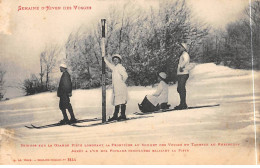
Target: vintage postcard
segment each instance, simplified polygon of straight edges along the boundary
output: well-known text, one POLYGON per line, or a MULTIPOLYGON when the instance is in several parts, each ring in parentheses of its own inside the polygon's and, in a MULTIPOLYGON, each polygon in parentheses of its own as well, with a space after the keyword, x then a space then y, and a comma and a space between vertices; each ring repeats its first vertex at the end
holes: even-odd
POLYGON ((258 165, 260 160, 259 126, 260 118, 259 112, 260 92, 259 88, 260 50, 260 0, 254 0, 101 0, 0 0, 0 165, 7 165, 258 165))

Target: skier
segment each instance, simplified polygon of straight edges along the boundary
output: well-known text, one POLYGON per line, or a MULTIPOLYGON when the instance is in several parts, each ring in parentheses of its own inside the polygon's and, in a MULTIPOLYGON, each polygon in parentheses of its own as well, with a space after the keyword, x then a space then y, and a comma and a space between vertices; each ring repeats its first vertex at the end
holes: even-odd
POLYGON ((178 83, 177 90, 179 94, 180 100, 180 104, 173 109, 179 110, 183 109, 187 109, 188 107, 186 103, 186 81, 187 81, 189 77, 189 73, 190 67, 189 68, 190 57, 187 51, 187 44, 185 43, 181 43, 182 53, 179 59, 179 62, 177 70, 177 79, 178 83))
POLYGON ((76 123, 77 120, 76 119, 73 112, 73 109, 70 102, 70 98, 72 95, 72 84, 71 80, 70 75, 67 70, 67 66, 65 64, 61 64, 60 66, 60 70, 62 73, 61 79, 60 80, 58 89, 57 94, 58 97, 60 97, 59 107, 62 112, 63 116, 63 120, 60 121, 60 124, 65 124, 76 123), (70 114, 71 118, 69 121, 66 111, 67 108, 70 114))
POLYGON ((112 71, 112 105, 116 107, 115 108, 114 113, 112 118, 108 119, 108 121, 119 120, 125 120, 126 118, 126 113, 125 115, 126 110, 126 106, 128 98, 127 86, 126 83, 125 83, 128 77, 128 75, 125 69, 122 65, 121 63, 122 61, 122 57, 118 54, 116 54, 112 56, 112 60, 113 64, 110 63, 107 59, 108 58, 104 58, 104 60, 107 65, 112 71), (118 115, 120 107, 121 107, 121 114, 118 118, 118 115))
POLYGON ((168 103, 168 85, 166 81, 167 76, 165 72, 160 72, 158 76, 158 78, 160 82, 157 88, 156 92, 151 95, 149 95, 145 96, 145 97, 141 104, 138 104, 139 108, 142 112, 151 112, 156 111, 160 109, 161 109, 164 111, 167 109, 169 109, 170 105, 166 104, 168 103))

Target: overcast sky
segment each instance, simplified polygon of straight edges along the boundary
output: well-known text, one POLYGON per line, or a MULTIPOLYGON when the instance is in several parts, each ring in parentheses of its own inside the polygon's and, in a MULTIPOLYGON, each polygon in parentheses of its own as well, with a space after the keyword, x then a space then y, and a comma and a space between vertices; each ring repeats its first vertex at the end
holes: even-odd
MULTIPOLYGON (((39 58, 40 52, 44 49, 47 44, 57 43, 63 46, 70 32, 78 28, 83 24, 90 26, 96 25, 105 15, 109 6, 115 4, 119 7, 124 1, 117 1, 116 3, 111 0, 1 0, 0 7, 0 58, 1 64, 5 67, 7 72, 6 77, 6 85, 11 86, 15 85, 20 81, 32 73, 39 73, 39 58), (45 6, 49 5, 54 6, 71 6, 75 5, 84 6, 91 6, 92 10, 73 11, 49 11, 45 12, 39 11, 18 11, 18 6, 45 6)), ((192 10, 192 12, 196 19, 207 23, 216 28, 223 28, 226 24, 239 18, 242 12, 249 2, 248 0, 187 0, 189 6, 192 10)), ((159 2, 155 0, 136 0, 135 2, 145 8, 152 6, 156 7, 159 2)), ((13 88, 8 88, 7 90, 6 97, 13 97, 18 94, 17 90, 13 88)))

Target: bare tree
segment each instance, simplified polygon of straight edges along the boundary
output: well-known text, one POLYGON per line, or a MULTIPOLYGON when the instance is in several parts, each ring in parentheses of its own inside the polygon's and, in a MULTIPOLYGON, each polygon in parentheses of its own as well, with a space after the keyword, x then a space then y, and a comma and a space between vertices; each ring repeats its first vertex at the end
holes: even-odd
POLYGON ((46 74, 46 83, 45 83, 47 91, 49 89, 50 75, 53 69, 56 65, 58 58, 59 55, 61 51, 61 48, 57 45, 51 45, 47 47, 46 47, 44 51, 42 52, 40 56, 41 66, 41 81, 42 83, 42 78, 43 74, 46 74), (42 69, 43 67, 43 71, 42 69))
MULTIPOLYGON (((249 26, 250 28, 250 33, 253 33, 249 35, 252 37, 252 47, 253 53, 251 53, 254 57, 254 61, 253 59, 254 64, 254 68, 259 69, 260 69, 260 59, 259 61, 260 53, 260 46, 259 48, 260 42, 260 1, 258 0, 254 1, 253 1, 250 7, 251 7, 251 14, 249 8, 246 9, 245 13, 247 14, 247 18, 250 18, 251 20, 251 26, 250 24, 250 20, 248 19, 247 19, 244 21, 248 28, 249 26)), ((250 46, 251 48, 251 45, 250 46)))
MULTIPOLYGON (((207 33, 207 29, 191 23, 190 18, 190 14, 185 2, 185 1, 176 0, 174 1, 166 1, 160 2, 159 9, 155 8, 145 9, 138 6, 131 2, 126 2, 122 8, 114 7, 110 7, 107 19, 106 54, 111 55, 117 53, 123 56, 123 65, 124 63, 129 75, 128 83, 132 85, 149 85, 156 82, 157 78, 157 73, 160 71, 165 71, 170 75, 170 79, 174 80, 176 68, 178 60, 179 48, 177 44, 185 40, 190 40, 190 44, 192 50, 196 51, 195 47, 207 33)), ((99 76, 100 72, 101 58, 101 52, 100 41, 101 37, 100 28, 100 23, 98 23, 94 33, 86 29, 79 29, 77 32, 71 33, 66 44, 66 54, 73 71, 74 80, 79 81, 80 85, 76 84, 77 87, 83 87, 83 83, 94 79, 93 76, 99 76)), ((100 79, 96 80, 100 82, 100 79)))
POLYGON ((260 1, 254 1, 251 5, 251 13, 250 10, 250 6, 246 7, 243 15, 242 15, 240 19, 227 25, 225 30, 221 31, 214 31, 204 40, 203 45, 203 60, 206 62, 210 62, 221 63, 232 68, 251 69, 253 64, 254 69, 260 69, 260 61, 259 63, 260 49, 259 47, 260 43, 260 35, 259 37, 260 31, 260 1))
POLYGON ((101 81, 99 73, 100 67, 100 61, 101 61, 100 57, 101 53, 99 43, 99 36, 96 32, 86 31, 84 27, 80 27, 76 32, 71 33, 67 41, 66 46, 66 50, 67 60, 71 68, 72 72, 72 76, 73 88, 87 88, 100 86, 100 81, 101 81))

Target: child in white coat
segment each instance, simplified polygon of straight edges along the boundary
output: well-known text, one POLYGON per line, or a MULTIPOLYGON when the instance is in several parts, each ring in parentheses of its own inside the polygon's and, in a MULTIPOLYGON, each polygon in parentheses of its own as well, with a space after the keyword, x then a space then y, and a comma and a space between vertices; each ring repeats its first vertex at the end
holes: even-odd
POLYGON ((122 120, 126 119, 125 110, 126 112, 126 106, 128 98, 127 86, 126 83, 125 83, 128 77, 128 75, 125 68, 121 65, 122 57, 118 54, 116 54, 112 56, 113 65, 105 58, 104 60, 107 65, 112 71, 112 102, 111 102, 115 107, 114 113, 112 118, 109 119, 109 121, 116 120, 122 120), (121 114, 118 118, 119 109, 121 106, 121 114))
POLYGON ((164 110, 168 109, 170 105, 166 104, 168 103, 168 85, 166 82, 166 73, 162 72, 160 73, 159 74, 159 78, 160 82, 157 88, 156 92, 151 95, 148 95, 146 96, 141 104, 137 104, 139 105, 139 109, 143 112, 149 112, 156 111, 160 109, 164 110))

